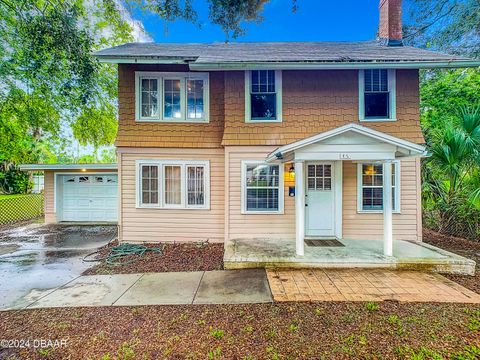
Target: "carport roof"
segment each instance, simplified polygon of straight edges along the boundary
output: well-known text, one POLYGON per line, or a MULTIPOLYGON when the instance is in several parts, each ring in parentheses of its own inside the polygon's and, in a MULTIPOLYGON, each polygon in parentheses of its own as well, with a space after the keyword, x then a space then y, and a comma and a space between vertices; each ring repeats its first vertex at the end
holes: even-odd
POLYGON ((106 169, 117 170, 119 166, 115 163, 104 163, 100 164, 21 164, 19 167, 20 170, 29 171, 34 171, 55 170, 89 170, 106 169))

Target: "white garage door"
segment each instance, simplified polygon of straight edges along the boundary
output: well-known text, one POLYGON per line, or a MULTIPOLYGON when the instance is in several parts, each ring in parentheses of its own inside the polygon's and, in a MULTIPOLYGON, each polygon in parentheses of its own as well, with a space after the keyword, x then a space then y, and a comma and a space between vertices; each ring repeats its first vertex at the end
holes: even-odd
POLYGON ((62 185, 62 212, 61 217, 62 221, 117 221, 118 207, 118 180, 117 175, 87 174, 89 175, 65 175, 61 176, 62 185))

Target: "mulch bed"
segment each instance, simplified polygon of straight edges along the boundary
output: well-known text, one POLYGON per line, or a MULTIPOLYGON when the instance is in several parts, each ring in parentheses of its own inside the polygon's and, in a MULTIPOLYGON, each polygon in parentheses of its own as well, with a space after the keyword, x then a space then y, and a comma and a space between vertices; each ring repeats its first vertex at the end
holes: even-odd
POLYGON ((338 359, 383 359, 404 358, 427 359, 443 357, 473 359, 480 355, 480 306, 449 304, 401 304, 394 302, 379 303, 377 308, 361 303, 345 303, 323 302, 319 303, 291 303, 236 305, 158 306, 93 308, 68 308, 14 311, 0 313, 0 338, 8 340, 30 339, 30 347, 22 349, 8 348, 0 349, 0 358, 87 359, 186 359, 308 359, 315 358, 338 359), (66 345, 61 347, 33 348, 34 339, 66 340, 66 345))
POLYGON ((474 241, 441 234, 432 230, 424 229, 423 234, 423 238, 425 242, 438 247, 476 261, 476 271, 474 276, 466 276, 445 274, 446 277, 458 283, 467 288, 480 294, 480 242, 476 242, 474 241))
MULTIPOLYGON (((223 244, 213 243, 200 244, 192 243, 166 243, 164 244, 145 244, 146 247, 153 248, 163 248, 162 253, 150 252, 146 252, 143 256, 133 255, 122 257, 121 261, 124 262, 134 261, 132 263, 124 265, 109 265, 105 261, 95 262, 96 265, 86 270, 82 275, 115 274, 124 274, 150 272, 169 272, 192 271, 198 271, 223 270, 223 260, 224 248, 223 244)), ((117 245, 116 241, 101 248, 99 253, 92 258, 105 258, 108 254, 113 246, 117 245)))

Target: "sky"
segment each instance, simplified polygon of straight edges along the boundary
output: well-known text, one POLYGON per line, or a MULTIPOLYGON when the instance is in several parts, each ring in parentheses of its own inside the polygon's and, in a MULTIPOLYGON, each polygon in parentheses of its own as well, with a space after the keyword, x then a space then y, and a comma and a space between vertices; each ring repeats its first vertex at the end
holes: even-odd
MULTIPOLYGON (((292 0, 272 0, 264 6, 264 20, 261 24, 251 23, 246 24, 247 34, 233 41, 347 41, 370 40, 375 38, 378 25, 378 0, 339 0, 335 1, 323 0, 297 0, 298 9, 296 13, 292 13, 292 0)), ((204 42, 225 41, 226 37, 219 27, 208 22, 208 4, 206 0, 193 0, 193 6, 198 11, 201 24, 201 28, 184 21, 178 21, 167 24, 154 15, 141 13, 137 10, 132 11, 133 18, 142 23, 147 33, 154 42, 204 42)), ((140 40, 149 40, 147 35, 140 40)))

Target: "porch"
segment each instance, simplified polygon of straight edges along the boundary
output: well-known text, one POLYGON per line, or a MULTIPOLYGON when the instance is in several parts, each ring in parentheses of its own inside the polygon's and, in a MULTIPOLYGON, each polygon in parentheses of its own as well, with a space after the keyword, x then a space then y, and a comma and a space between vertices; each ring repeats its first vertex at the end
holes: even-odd
POLYGON ((304 245, 304 255, 299 257, 296 253, 296 239, 274 239, 270 238, 244 239, 239 238, 227 241, 225 245, 224 265, 226 269, 270 267, 275 268, 372 268, 395 269, 422 270, 443 273, 449 273, 473 275, 475 270, 475 262, 471 260, 425 243, 401 240, 394 240, 393 245, 393 255, 389 256, 384 255, 384 245, 382 240, 353 240, 343 239, 338 241, 339 246, 316 246, 304 245))

